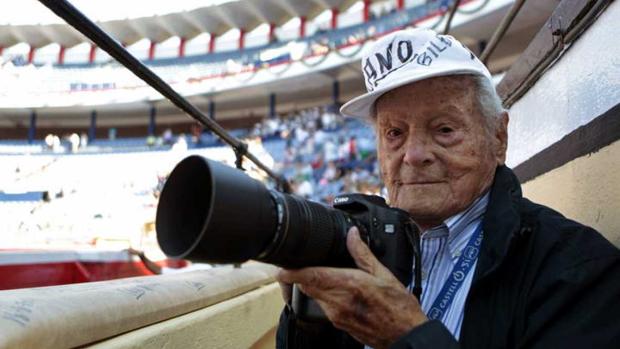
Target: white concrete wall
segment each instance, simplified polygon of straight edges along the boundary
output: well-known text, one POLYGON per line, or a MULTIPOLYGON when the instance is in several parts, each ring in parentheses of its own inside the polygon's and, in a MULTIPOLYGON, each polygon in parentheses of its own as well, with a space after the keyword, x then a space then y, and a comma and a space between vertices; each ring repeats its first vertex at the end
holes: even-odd
POLYGON ((598 19, 565 53, 523 97, 510 108, 509 141, 507 163, 511 168, 518 165, 562 138, 579 127, 586 124, 620 102, 620 24, 620 1, 613 2, 598 19))

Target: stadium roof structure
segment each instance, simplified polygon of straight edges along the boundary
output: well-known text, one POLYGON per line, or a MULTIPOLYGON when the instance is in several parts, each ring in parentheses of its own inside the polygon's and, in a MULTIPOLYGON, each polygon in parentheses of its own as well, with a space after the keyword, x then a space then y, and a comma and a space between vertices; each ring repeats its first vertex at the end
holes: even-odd
MULTIPOLYGON (((225 80, 234 82, 236 87, 218 90, 221 80, 214 79, 219 85, 197 93, 181 92, 188 100, 202 110, 209 110, 214 104, 215 117, 218 122, 231 122, 245 119, 253 120, 269 114, 272 95, 277 104, 275 112, 280 114, 317 106, 331 105, 334 100, 334 87, 337 82, 339 92, 336 98, 341 102, 365 92, 358 55, 342 56, 332 52, 330 56, 337 64, 330 65, 326 63, 309 68, 302 62, 289 62, 279 66, 258 70, 251 81, 245 79, 245 75, 233 75, 225 80), (257 82, 259 75, 271 78, 257 82), (299 67, 300 73, 293 73, 299 67)), ((220 21, 218 25, 204 18, 201 19, 221 32, 242 24, 257 25, 259 20, 272 20, 277 25, 299 15, 315 16, 331 5, 338 5, 342 12, 357 2, 353 0, 234 0, 228 3, 160 16, 154 16, 120 21, 98 22, 121 42, 140 35, 138 29, 149 38, 165 40, 165 35, 179 35, 183 29, 190 33, 203 27, 187 19, 189 13, 213 12, 212 16, 220 21), (180 16, 179 24, 166 24, 174 18, 165 16, 180 16), (231 18, 226 19, 226 13, 235 13, 235 23, 231 18), (236 7, 244 7, 237 15, 236 7)), ((36 127, 88 127, 90 116, 96 110, 98 126, 106 127, 135 126, 147 124, 152 110, 156 109, 157 121, 162 124, 174 124, 188 121, 188 117, 168 101, 158 95, 154 98, 128 99, 127 90, 119 89, 119 98, 109 103, 88 103, 94 92, 79 92, 78 96, 84 96, 78 105, 61 105, 56 103, 62 99, 54 99, 54 104, 34 105, 27 107, 0 107, 0 127, 25 127, 34 111, 37 115, 36 127)), ((509 28, 488 63, 489 69, 496 74, 509 68, 545 22, 560 0, 527 1, 514 22, 509 28)), ((508 0, 481 0, 471 1, 471 5, 482 10, 471 14, 456 13, 450 33, 476 52, 481 49, 479 44, 491 36, 514 1, 508 0)), ((74 31, 67 24, 50 24, 42 26, 57 34, 58 40, 67 40, 67 46, 75 39, 67 39, 61 30, 74 31)), ((14 26, 13 34, 27 31, 25 26, 14 26)), ((24 95, 31 100, 40 102, 26 91, 24 95)), ((0 46, 5 38, 0 25, 0 46)), ((365 43, 346 48, 355 51, 365 43)), ((323 60, 319 57, 310 59, 309 63, 323 60)), ((19 69, 34 69, 31 65, 19 69)), ((426 20, 435 23, 437 19, 431 18, 426 20)), ((36 32, 30 31, 33 41, 36 32)))
MULTIPOLYGON (((226 3, 196 8, 192 10, 145 17, 97 22, 99 25, 116 39, 126 45, 130 45, 142 39, 146 38, 154 42, 160 42, 175 36, 190 39, 202 33, 208 33, 219 35, 235 28, 242 29, 247 32, 264 23, 269 23, 279 26, 296 17, 302 17, 309 20, 314 18, 326 10, 333 9, 344 11, 357 2, 357 0, 234 0, 226 3)), ((90 40, 67 24, 61 23, 53 24, 15 25, 0 25, 0 47, 9 47, 19 43, 25 43, 35 48, 42 47, 52 43, 56 43, 64 47, 69 48, 90 40)))

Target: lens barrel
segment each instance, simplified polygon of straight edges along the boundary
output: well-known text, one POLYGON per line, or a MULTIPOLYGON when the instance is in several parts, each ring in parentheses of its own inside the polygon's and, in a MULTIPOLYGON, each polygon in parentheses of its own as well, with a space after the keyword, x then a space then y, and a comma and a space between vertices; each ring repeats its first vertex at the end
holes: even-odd
POLYGON ((277 203, 278 209, 283 211, 280 227, 282 232, 273 239, 274 243, 262 254, 255 259, 289 268, 324 265, 339 266, 350 265, 352 261, 346 248, 346 233, 352 224, 350 219, 344 212, 291 195, 275 192, 271 192, 277 203))
POLYGON ((352 261, 346 249, 346 233, 353 222, 344 212, 290 195, 269 190, 260 182, 251 178, 241 171, 194 154, 183 160, 174 169, 167 180, 159 200, 156 219, 156 227, 158 243, 165 254, 173 258, 182 258, 200 262, 217 263, 240 263, 253 259, 289 268, 317 265, 350 265, 352 261))
POLYGON ((171 257, 214 263, 233 263, 242 262, 255 257, 270 243, 277 225, 277 218, 275 206, 268 190, 259 182, 250 178, 242 172, 199 156, 190 156, 179 163, 174 169, 166 182, 159 201, 156 218, 157 239, 164 253, 171 257))

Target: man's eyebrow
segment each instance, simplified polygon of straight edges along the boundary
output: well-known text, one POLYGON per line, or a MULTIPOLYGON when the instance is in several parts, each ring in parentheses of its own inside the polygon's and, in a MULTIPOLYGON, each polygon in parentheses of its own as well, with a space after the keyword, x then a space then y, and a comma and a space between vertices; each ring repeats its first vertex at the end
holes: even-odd
MULTIPOLYGON (((377 120, 376 125, 380 127, 392 126, 396 124, 398 120, 399 119, 395 120, 391 118, 383 118, 379 120, 377 120)), ((406 122, 405 120, 401 120, 400 122, 406 122)))
POLYGON ((459 115, 463 113, 463 111, 455 106, 453 105, 444 105, 434 112, 434 114, 439 114, 437 115, 444 114, 455 114, 459 115))

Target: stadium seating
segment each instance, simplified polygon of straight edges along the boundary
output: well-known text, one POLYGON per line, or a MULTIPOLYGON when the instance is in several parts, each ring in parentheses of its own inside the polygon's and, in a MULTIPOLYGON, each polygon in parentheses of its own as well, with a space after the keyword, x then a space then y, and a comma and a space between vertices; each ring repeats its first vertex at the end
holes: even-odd
MULTIPOLYGON (((25 141, 0 141, 0 161, 3 165, 0 175, 3 184, 0 188, 0 211, 18 219, 0 221, 0 230, 7 232, 6 241, 35 241, 40 244, 53 243, 81 244, 104 239, 113 240, 120 236, 124 239, 141 239, 142 224, 153 220, 158 194, 168 174, 177 162, 192 153, 233 164, 234 154, 230 148, 214 142, 197 145, 186 135, 183 148, 173 145, 146 146, 146 138, 134 138, 110 140, 98 140, 72 154, 66 146, 59 153, 48 150, 42 141, 30 145, 25 141), (32 195, 11 195, 1 193, 40 193, 34 200, 32 195), (50 236, 54 236, 54 241, 48 241, 50 236)), ((251 130, 238 129, 231 132, 234 136, 246 139, 252 152, 258 154, 266 153, 261 161, 273 164, 273 168, 284 175, 291 181, 294 193, 311 200, 328 203, 338 194, 344 192, 362 192, 378 194, 380 190, 377 170, 375 165, 374 132, 370 127, 356 120, 341 118, 315 108, 280 119, 268 119, 251 130), (351 137, 355 137, 355 154, 351 154, 351 137), (254 147, 256 136, 260 136, 259 148, 254 147), (329 142, 332 147, 332 155, 328 154, 329 142)), ((213 139, 206 133, 204 138, 213 139)), ((257 171, 249 168, 251 174, 257 171)))
MULTIPOLYGON (((292 61, 290 50, 286 48, 293 43, 305 47, 303 54, 304 58, 317 54, 325 54, 327 49, 342 55, 341 50, 352 45, 380 36, 427 18, 434 14, 442 13, 445 9, 442 1, 432 1, 400 11, 394 11, 366 22, 326 31, 321 30, 307 37, 293 40, 278 41, 255 47, 249 47, 242 50, 232 50, 168 58, 158 58, 143 62, 163 79, 171 84, 186 83, 203 79, 235 74, 241 71, 251 71, 275 64, 292 61), (262 57, 265 52, 281 50, 280 54, 273 57, 262 57), (318 47, 322 48, 318 51, 314 51, 318 47)), ((56 92, 101 91, 124 89, 134 89, 145 84, 116 62, 108 61, 94 63, 83 62, 49 66, 41 66, 37 69, 33 69, 33 65, 25 65, 17 64, 9 70, 4 72, 0 68, 0 78, 7 83, 0 86, 0 96, 12 96, 14 83, 45 80, 45 84, 29 84, 29 96, 56 92)))

